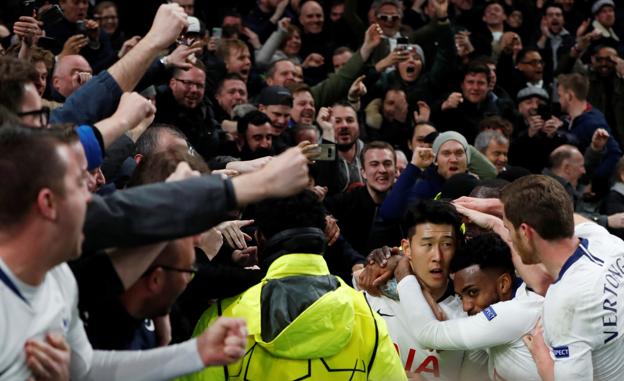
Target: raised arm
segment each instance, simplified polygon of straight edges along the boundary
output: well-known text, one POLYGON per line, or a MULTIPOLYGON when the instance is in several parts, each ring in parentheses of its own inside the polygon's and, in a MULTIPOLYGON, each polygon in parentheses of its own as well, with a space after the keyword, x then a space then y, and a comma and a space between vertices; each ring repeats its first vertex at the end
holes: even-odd
POLYGON ((290 24, 290 18, 283 18, 278 23, 278 27, 263 44, 261 48, 255 51, 255 59, 256 65, 260 68, 268 67, 271 63, 273 56, 281 44, 287 36, 287 29, 290 24))
POLYGON ((276 157, 258 171, 238 176, 231 180, 224 180, 219 176, 205 176, 168 183, 151 184, 113 193, 105 198, 94 196, 88 207, 86 220, 83 229, 85 236, 83 252, 91 252, 112 247, 143 245, 165 240, 169 240, 200 233, 231 217, 229 213, 245 205, 270 197, 282 197, 300 192, 308 183, 308 162, 300 147, 294 147, 276 157))
POLYGON ((95 127, 99 130, 102 136, 105 148, 109 147, 116 140, 131 129, 143 122, 150 124, 156 111, 155 107, 145 98, 136 92, 131 93, 124 93, 121 97, 117 109, 113 115, 99 122, 95 123, 95 127))
POLYGON ((107 70, 100 73, 81 87, 68 98, 63 106, 52 111, 50 118, 50 123, 62 123, 93 124, 111 116, 116 108, 123 93, 133 90, 159 53, 173 43, 187 24, 186 15, 180 6, 176 4, 165 4, 160 7, 150 30, 146 36, 131 50, 107 70))
POLYGON ((330 74, 327 79, 316 85, 311 89, 315 102, 317 108, 331 106, 334 102, 346 97, 350 87, 355 80, 360 76, 364 64, 369 58, 375 47, 378 46, 381 40, 381 29, 377 24, 373 24, 367 29, 364 42, 361 48, 353 54, 349 61, 335 73, 330 74))
POLYGON ((187 25, 187 17, 183 9, 178 5, 173 3, 160 6, 155 17, 151 28, 145 37, 139 41, 139 43, 111 67, 108 71, 123 92, 133 90, 158 54, 172 44, 178 37, 187 25))

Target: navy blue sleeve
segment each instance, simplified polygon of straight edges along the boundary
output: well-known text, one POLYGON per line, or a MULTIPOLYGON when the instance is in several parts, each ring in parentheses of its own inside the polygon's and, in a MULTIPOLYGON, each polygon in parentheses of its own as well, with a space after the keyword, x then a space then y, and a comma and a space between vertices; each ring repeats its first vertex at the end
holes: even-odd
POLYGON ((411 163, 409 163, 394 185, 382 204, 379 210, 379 213, 382 219, 386 221, 390 221, 397 220, 401 218, 408 205, 410 193, 416 182, 422 175, 422 171, 411 163))
POLYGON ((50 123, 94 124, 112 115, 117 107, 122 93, 121 89, 113 77, 106 71, 102 71, 69 96, 63 106, 52 111, 50 118, 50 123))
POLYGON ((610 178, 614 171, 618 161, 622 155, 622 152, 619 145, 612 135, 611 135, 608 140, 606 147, 607 151, 605 156, 594 172, 596 176, 606 179, 610 178))

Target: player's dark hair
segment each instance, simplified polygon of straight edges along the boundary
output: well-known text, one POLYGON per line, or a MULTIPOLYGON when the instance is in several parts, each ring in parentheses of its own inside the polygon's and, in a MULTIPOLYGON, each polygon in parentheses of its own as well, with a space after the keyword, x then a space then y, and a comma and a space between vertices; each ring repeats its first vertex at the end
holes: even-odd
POLYGON ((451 261, 450 266, 450 272, 454 273, 474 265, 478 265, 481 270, 493 269, 502 273, 509 273, 513 278, 515 274, 515 269, 512 260, 510 247, 496 234, 489 232, 478 235, 473 238, 467 240, 463 247, 461 247, 451 261))

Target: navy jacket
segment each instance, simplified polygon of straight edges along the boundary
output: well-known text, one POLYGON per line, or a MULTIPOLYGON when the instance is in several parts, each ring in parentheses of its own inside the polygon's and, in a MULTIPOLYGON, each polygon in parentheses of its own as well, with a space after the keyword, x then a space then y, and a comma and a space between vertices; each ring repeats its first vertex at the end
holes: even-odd
POLYGON ((603 113, 596 109, 588 105, 588 110, 574 119, 569 127, 570 132, 578 139, 579 151, 584 152, 590 146, 592 137, 594 133, 598 128, 602 128, 608 131, 610 135, 609 139, 605 148, 606 150, 603 161, 596 169, 594 175, 603 178, 609 178, 613 172, 618 161, 622 154, 622 152, 619 145, 613 137, 613 133, 607 123, 603 113))
POLYGON ((433 199, 441 190, 445 180, 438 174, 436 166, 431 166, 424 171, 409 163, 399 177, 397 181, 382 204, 379 211, 381 218, 385 221, 395 221, 402 218, 409 205, 422 199, 433 199))

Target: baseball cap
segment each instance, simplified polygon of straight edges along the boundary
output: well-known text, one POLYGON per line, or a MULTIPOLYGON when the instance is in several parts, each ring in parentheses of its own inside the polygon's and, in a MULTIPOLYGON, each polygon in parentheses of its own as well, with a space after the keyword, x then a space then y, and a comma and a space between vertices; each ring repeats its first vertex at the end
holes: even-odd
POLYGON ((292 95, 289 90, 284 87, 280 86, 268 86, 262 90, 259 96, 258 100, 258 104, 266 106, 275 105, 283 105, 292 107, 293 99, 292 95))

